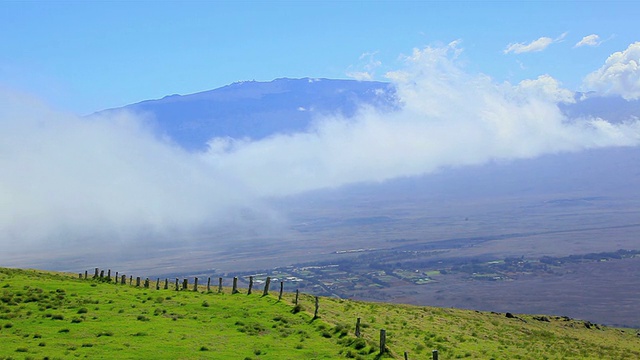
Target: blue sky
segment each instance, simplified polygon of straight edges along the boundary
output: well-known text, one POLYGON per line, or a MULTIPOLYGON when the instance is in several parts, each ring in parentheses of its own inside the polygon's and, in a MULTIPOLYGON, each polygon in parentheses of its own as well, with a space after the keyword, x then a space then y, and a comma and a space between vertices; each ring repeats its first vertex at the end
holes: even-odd
POLYGON ((343 78, 365 74, 375 80, 386 80, 385 74, 400 67, 401 55, 411 54, 413 48, 444 45, 459 39, 463 51, 459 58, 468 72, 488 74, 497 82, 508 81, 513 84, 548 73, 566 88, 581 91, 584 77, 602 66, 609 55, 625 49, 640 38, 637 26, 638 2, 447 2, 335 1, 225 2, 203 1, 194 2, 108 1, 77 2, 71 1, 2 1, 0 9, 0 86, 37 95, 57 109, 83 114, 176 93, 185 94, 216 88, 235 81, 250 80, 266 81, 281 77, 312 77, 343 78), (589 45, 574 47, 589 34, 599 36, 589 45))

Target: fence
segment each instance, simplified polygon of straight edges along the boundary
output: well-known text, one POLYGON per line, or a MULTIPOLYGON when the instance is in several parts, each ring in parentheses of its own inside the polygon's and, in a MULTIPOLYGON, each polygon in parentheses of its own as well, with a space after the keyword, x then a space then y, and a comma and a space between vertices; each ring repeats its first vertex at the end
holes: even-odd
MULTIPOLYGON (((94 274, 92 280, 111 283, 112 281, 116 285, 127 285, 127 278, 125 274, 120 275, 117 271, 114 278, 111 277, 111 270, 108 268, 106 276, 103 269, 95 268, 94 274)), ((379 335, 379 357, 390 352, 386 345, 386 329, 381 329, 379 335)), ((179 278, 175 278, 175 291, 188 291, 189 282, 187 278, 183 279, 181 286, 180 285, 179 278)), ((314 296, 314 312, 312 321, 318 319, 320 306, 319 301, 319 296, 314 296)), ((150 286, 150 278, 145 278, 144 282, 141 282, 141 277, 136 277, 136 282, 135 287, 143 287, 148 289, 150 286)), ((361 318, 357 318, 356 321, 354 335, 358 338, 362 338, 361 327, 361 318)), ((265 281, 262 297, 269 295, 271 281, 271 277, 268 276, 265 281)), ((239 294, 238 283, 238 277, 232 278, 232 287, 231 294, 239 294)), ((251 295, 253 290, 254 280, 253 276, 250 276, 247 295, 251 295)), ((199 291, 199 278, 195 276, 192 291, 196 292, 199 291)), ((223 277, 219 277, 217 293, 223 293, 223 277)), ((282 300, 284 288, 284 282, 280 280, 280 285, 278 301, 282 300)), ((207 278, 206 292, 211 292, 211 277, 207 278)), ((78 273, 79 279, 88 279, 88 270, 83 273, 78 273)), ((439 360, 438 354, 438 350, 432 350, 432 360, 439 360)), ((298 305, 299 299, 299 290, 296 288, 294 305, 298 305)), ((163 290, 169 290, 169 280, 165 277, 163 290)), ((156 278, 155 290, 160 290, 160 278, 156 278)), ((133 287, 133 276, 129 275, 129 285, 133 287)), ((409 360, 408 352, 404 352, 404 359, 409 360)))

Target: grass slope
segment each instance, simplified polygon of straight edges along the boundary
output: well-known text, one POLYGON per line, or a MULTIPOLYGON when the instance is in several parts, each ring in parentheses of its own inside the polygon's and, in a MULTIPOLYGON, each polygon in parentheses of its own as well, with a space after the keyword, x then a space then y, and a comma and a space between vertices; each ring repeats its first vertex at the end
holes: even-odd
POLYGON ((269 359, 402 358, 405 351, 409 353, 409 359, 430 358, 432 349, 439 349, 440 359, 468 358, 475 359, 623 359, 640 358, 640 339, 633 330, 611 328, 566 318, 542 316, 520 315, 509 318, 502 314, 440 308, 409 306, 320 298, 319 319, 313 319, 314 297, 300 295, 301 312, 292 305, 294 294, 288 294, 280 301, 272 295, 263 297, 261 292, 233 294, 226 287, 222 293, 166 290, 147 289, 92 280, 82 280, 70 275, 37 271, 0 268, 0 359, 58 359, 75 358, 108 359, 269 359), (383 357, 378 354, 379 329, 386 329, 388 351, 383 357), (357 339, 354 335, 356 318, 361 318, 362 339, 357 339))

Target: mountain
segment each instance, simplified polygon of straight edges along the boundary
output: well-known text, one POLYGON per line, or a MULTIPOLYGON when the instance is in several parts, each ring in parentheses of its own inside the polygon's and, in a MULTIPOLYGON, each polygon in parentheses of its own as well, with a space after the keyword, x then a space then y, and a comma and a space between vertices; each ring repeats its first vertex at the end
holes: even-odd
POLYGON ((201 150, 206 148, 207 141, 214 137, 223 137, 260 139, 276 133, 289 133, 305 130, 317 115, 340 115, 348 117, 353 116, 360 105, 370 105, 382 109, 394 109, 397 105, 394 88, 388 83, 368 81, 317 79, 306 78, 300 79, 281 78, 268 82, 247 81, 239 82, 212 90, 186 95, 172 95, 156 100, 149 100, 115 109, 108 109, 97 114, 123 110, 150 116, 159 134, 166 135, 182 147, 189 150, 201 150))

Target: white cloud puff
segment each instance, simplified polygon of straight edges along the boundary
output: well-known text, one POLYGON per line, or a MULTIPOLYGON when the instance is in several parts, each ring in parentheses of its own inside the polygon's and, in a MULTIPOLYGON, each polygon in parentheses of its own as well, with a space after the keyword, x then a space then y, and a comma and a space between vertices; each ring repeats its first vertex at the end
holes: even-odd
POLYGON ((544 50, 550 45, 554 43, 561 42, 566 38, 567 32, 560 35, 554 39, 547 37, 542 37, 529 43, 512 43, 507 46, 503 52, 504 54, 513 53, 518 54, 532 52, 539 52, 544 50))
POLYGON ((601 42, 599 41, 600 39, 598 35, 596 34, 592 34, 584 37, 579 42, 574 45, 574 47, 591 46, 596 46, 600 45, 601 42))
POLYGON ((503 52, 504 54, 513 53, 517 54, 531 52, 537 52, 541 51, 545 49, 554 42, 552 38, 546 37, 540 37, 540 38, 529 43, 512 43, 507 46, 503 52))
POLYGON ((614 53, 607 59, 602 67, 586 76, 583 86, 588 90, 594 90, 606 95, 619 95, 628 100, 635 100, 640 99, 640 41, 629 45, 627 49, 623 51, 614 53))
POLYGON ((527 79, 520 82, 516 88, 524 97, 530 98, 535 97, 558 103, 562 102, 565 103, 575 103, 575 93, 567 89, 562 88, 560 82, 547 74, 539 76, 536 80, 527 79))

